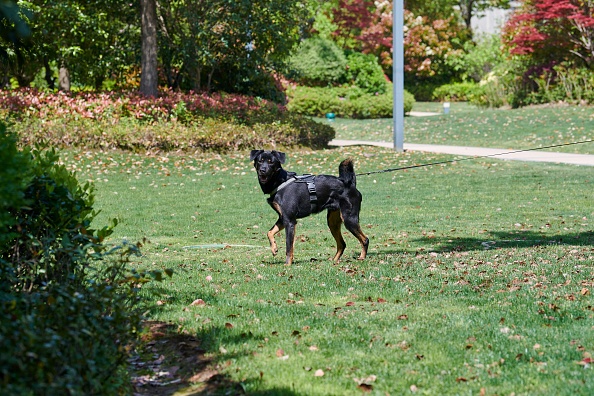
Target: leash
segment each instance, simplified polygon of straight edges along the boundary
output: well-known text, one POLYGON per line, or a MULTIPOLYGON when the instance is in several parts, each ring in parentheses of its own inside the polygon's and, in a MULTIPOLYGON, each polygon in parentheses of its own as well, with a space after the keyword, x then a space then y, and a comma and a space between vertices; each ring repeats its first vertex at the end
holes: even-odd
POLYGON ((407 166, 395 168, 390 168, 382 170, 359 173, 355 176, 361 176, 384 173, 431 166, 447 164, 457 162, 480 159, 524 152, 534 151, 552 148, 568 146, 574 145, 594 142, 594 138, 589 140, 551 145, 528 149, 509 151, 494 154, 457 159, 421 164, 407 166))

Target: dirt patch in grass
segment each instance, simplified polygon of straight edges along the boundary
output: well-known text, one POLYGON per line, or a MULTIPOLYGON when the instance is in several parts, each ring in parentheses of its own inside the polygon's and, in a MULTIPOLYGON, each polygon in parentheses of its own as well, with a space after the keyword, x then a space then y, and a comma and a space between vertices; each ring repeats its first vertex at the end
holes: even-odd
POLYGON ((243 389, 220 372, 220 368, 212 359, 207 356, 206 351, 202 349, 200 340, 188 334, 178 333, 174 324, 157 321, 147 321, 145 325, 144 333, 139 344, 129 359, 133 392, 134 396, 176 395, 181 396, 218 394, 229 390, 234 394, 241 394, 243 389))

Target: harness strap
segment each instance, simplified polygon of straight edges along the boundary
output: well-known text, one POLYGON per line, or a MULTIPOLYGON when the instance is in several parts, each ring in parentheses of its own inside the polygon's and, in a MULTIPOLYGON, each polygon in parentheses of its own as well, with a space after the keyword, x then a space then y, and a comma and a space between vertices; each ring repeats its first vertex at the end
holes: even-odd
POLYGON ((311 208, 311 211, 314 212, 317 210, 317 194, 314 180, 315 176, 313 175, 304 175, 300 176, 294 176, 289 179, 280 185, 270 193, 270 197, 273 197, 276 193, 290 184, 294 182, 302 183, 306 183, 309 192, 309 196, 311 208))
POLYGON ((312 175, 312 177, 306 181, 309 194, 311 209, 312 212, 315 212, 317 208, 317 197, 315 185, 312 175))
POLYGON ((271 198, 273 196, 279 191, 288 185, 296 181, 297 179, 294 177, 291 178, 284 182, 275 189, 269 194, 271 198))

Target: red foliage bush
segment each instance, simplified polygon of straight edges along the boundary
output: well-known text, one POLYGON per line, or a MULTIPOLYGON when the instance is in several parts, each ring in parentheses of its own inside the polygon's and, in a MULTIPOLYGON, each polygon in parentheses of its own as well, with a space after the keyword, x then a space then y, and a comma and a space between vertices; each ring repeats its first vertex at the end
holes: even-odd
POLYGON ((504 28, 503 40, 512 55, 527 55, 533 58, 538 62, 569 60, 576 57, 586 64, 590 68, 594 67, 594 42, 592 38, 594 34, 594 12, 589 1, 577 0, 527 0, 517 12, 509 19, 504 28))
POLYGON ((286 111, 284 107, 265 100, 234 94, 214 93, 210 94, 182 93, 170 91, 163 92, 160 97, 148 99, 136 92, 76 93, 49 93, 28 88, 0 92, 0 109, 8 110, 12 117, 37 117, 43 119, 69 118, 76 117, 103 121, 104 120, 115 122, 122 118, 130 118, 149 122, 163 120, 177 119, 182 113, 196 117, 231 119, 245 123, 250 123, 252 116, 266 114, 277 115, 286 111))

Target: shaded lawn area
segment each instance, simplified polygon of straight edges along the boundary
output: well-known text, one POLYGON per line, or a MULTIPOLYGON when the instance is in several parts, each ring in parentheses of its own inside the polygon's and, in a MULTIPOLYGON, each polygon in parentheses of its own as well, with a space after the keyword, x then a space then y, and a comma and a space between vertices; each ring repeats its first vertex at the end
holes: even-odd
MULTIPOLYGON (((284 267, 282 257, 272 258, 265 234, 277 219, 258 186, 247 152, 225 155, 167 154, 149 157, 127 153, 70 152, 62 160, 84 180, 93 180, 97 187, 98 226, 114 216, 120 219, 114 239, 147 240, 142 249, 144 255, 131 264, 140 268, 175 268, 175 277, 145 291, 149 318, 171 323, 174 332, 193 338, 218 379, 218 390, 254 394, 314 395, 401 394, 590 394, 594 392, 591 359, 594 352, 594 230, 593 172, 589 167, 479 160, 358 178, 358 187, 364 196, 361 222, 371 241, 368 260, 356 261, 360 247, 354 237, 346 234, 347 250, 339 265, 329 261, 335 250, 324 214, 299 221, 294 266, 284 267), (206 305, 190 305, 201 298, 206 305)), ((342 158, 354 157, 357 172, 452 158, 424 153, 396 153, 387 149, 352 147, 320 151, 296 150, 288 153, 287 169, 302 173, 335 173, 342 158)), ((180 385, 193 394, 211 394, 209 376, 197 376, 186 366, 180 385)))

